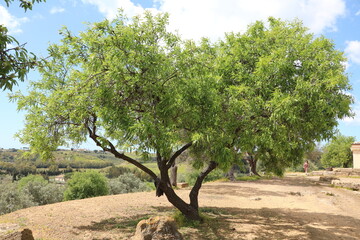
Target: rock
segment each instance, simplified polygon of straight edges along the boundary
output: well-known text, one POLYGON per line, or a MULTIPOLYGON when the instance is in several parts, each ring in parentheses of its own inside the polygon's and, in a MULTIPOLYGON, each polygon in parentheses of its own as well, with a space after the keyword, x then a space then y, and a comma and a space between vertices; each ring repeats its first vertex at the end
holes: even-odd
POLYGON ((288 194, 295 196, 301 196, 303 195, 299 192, 291 192, 288 194))
POLYGON ((24 229, 24 230, 20 232, 21 231, 11 233, 2 237, 0 237, 0 240, 34 240, 34 238, 30 229, 24 229))
POLYGON ((329 183, 334 180, 339 180, 339 179, 335 177, 321 176, 320 175, 319 181, 324 182, 329 182, 329 183))
POLYGON ((178 232, 174 219, 167 217, 161 216, 157 216, 148 219, 140 221, 137 225, 135 234, 132 238, 132 240, 183 240, 182 234, 178 232))
POLYGON ((184 188, 189 186, 189 184, 185 182, 181 182, 176 185, 180 188, 184 188))

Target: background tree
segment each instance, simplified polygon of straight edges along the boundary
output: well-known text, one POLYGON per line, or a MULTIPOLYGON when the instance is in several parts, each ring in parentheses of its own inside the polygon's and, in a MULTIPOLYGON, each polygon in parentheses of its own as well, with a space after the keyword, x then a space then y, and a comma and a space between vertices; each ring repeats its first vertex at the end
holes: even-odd
POLYGON ((72 175, 70 180, 67 181, 67 187, 64 193, 64 200, 71 200, 88 198, 92 197, 108 195, 109 189, 107 184, 107 180, 105 176, 98 172, 93 170, 88 170, 85 172, 76 172, 72 175))
MULTIPOLYGON (((17 80, 24 81, 26 74, 30 69, 35 67, 36 61, 36 56, 32 53, 29 54, 25 47, 25 44, 21 44, 13 37, 8 34, 8 30, 5 26, 0 24, 0 89, 6 90, 7 89, 12 90, 13 85, 17 83, 17 80)), ((19 0, 19 7, 23 8, 26 11, 31 10, 34 3, 44 2, 47 0, 34 0, 30 1, 26 0, 19 0)), ((15 0, 4 0, 7 6, 15 0)))
POLYGON ((351 149, 351 144, 355 142, 355 137, 338 134, 329 142, 324 146, 324 150, 323 154, 321 158, 321 162, 324 167, 340 167, 347 168, 352 166, 353 161, 353 157, 350 147, 351 149))
POLYGON ((287 22, 271 19, 269 28, 257 21, 245 34, 228 34, 225 40, 214 44, 205 39, 197 44, 191 41, 183 41, 176 35, 165 31, 168 19, 166 14, 153 16, 148 12, 141 16, 137 16, 130 21, 120 14, 113 22, 105 21, 90 25, 87 31, 75 36, 65 28, 60 32, 63 36, 62 42, 49 47, 50 58, 39 68, 43 79, 33 83, 28 96, 15 93, 19 108, 27 111, 25 129, 19 134, 21 141, 31 145, 31 150, 46 159, 51 158, 51 152, 70 141, 81 144, 88 137, 104 150, 134 165, 149 175, 155 183, 157 196, 163 195, 189 219, 200 220, 198 209, 198 196, 203 180, 217 167, 225 169, 231 166, 240 153, 257 154, 268 170, 280 174, 294 159, 302 159, 302 154, 316 140, 331 137, 338 118, 350 115, 351 97, 345 93, 349 88, 348 81, 341 63, 344 59, 342 53, 337 51, 329 40, 322 38, 313 38, 299 22, 287 22), (179 156, 188 150, 192 154, 192 166, 205 169, 199 172, 189 196, 190 202, 186 202, 177 195, 170 183, 169 170, 179 156), (138 161, 121 152, 124 146, 133 146, 144 155, 154 151, 160 172, 159 176, 138 161))
POLYGON ((350 106, 352 99, 346 92, 351 89, 343 64, 345 60, 343 53, 335 49, 333 42, 323 37, 315 38, 299 21, 285 22, 270 17, 268 27, 262 22, 255 22, 244 34, 234 33, 227 34, 225 40, 221 42, 219 70, 223 78, 229 101, 230 109, 240 109, 232 112, 232 116, 223 115, 230 119, 238 119, 231 124, 230 132, 235 133, 234 144, 241 154, 247 153, 256 160, 261 161, 266 171, 282 174, 285 168, 294 163, 301 163, 305 152, 311 149, 317 141, 331 138, 337 125, 337 120, 350 115, 350 106))

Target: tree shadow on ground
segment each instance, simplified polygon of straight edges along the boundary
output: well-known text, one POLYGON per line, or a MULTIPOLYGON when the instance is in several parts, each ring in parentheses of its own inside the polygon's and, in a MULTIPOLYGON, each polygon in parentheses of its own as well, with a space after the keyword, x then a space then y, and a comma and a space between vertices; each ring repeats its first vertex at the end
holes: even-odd
MULTIPOLYGON (((209 240, 236 239, 266 239, 309 240, 353 240, 360 239, 360 220, 352 217, 330 214, 305 212, 301 210, 287 209, 272 209, 266 208, 258 209, 236 208, 226 208, 206 207, 200 209, 204 217, 204 222, 192 227, 182 227, 178 230, 183 234, 185 240, 201 240, 205 239, 209 240)), ((77 227, 81 230, 88 230, 96 232, 118 231, 130 237, 134 232, 138 222, 156 215, 164 215, 173 216, 175 211, 173 207, 153 207, 154 212, 132 216, 128 218, 111 218, 96 222, 91 223, 91 225, 77 227)))
POLYGON ((81 230, 100 231, 103 231, 120 230, 124 232, 134 233, 137 223, 144 219, 147 219, 152 216, 148 213, 146 214, 142 214, 133 216, 126 218, 118 218, 112 217, 114 218, 105 219, 99 222, 92 222, 91 225, 75 227, 78 229, 81 230))
MULTIPOLYGON (((274 239, 299 240, 353 240, 360 239, 360 220, 352 217, 330 214, 305 212, 301 210, 275 209, 264 208, 260 209, 226 208, 205 207, 200 210, 205 218, 205 221, 195 227, 183 227, 178 230, 183 234, 185 240, 200 240, 205 239, 209 240, 236 239, 259 239, 270 240, 274 239)), ((170 213, 174 211, 172 207, 157 207, 156 210, 163 213, 170 213)))

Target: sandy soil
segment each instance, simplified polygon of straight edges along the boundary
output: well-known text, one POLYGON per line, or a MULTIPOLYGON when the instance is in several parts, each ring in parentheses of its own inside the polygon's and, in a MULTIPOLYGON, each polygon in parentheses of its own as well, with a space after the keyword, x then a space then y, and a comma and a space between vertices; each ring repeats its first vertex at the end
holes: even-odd
MULTIPOLYGON (((303 239, 360 239, 360 196, 359 192, 330 187, 312 179, 303 177, 286 177, 281 179, 262 180, 254 182, 217 182, 204 184, 200 192, 199 203, 209 217, 207 222, 197 229, 191 228, 184 228, 180 229, 186 239, 292 239, 296 240, 303 239)), ((0 216, 0 235, 15 229, 30 228, 33 232, 35 239, 49 240, 66 239, 129 239, 134 232, 136 223, 141 219, 156 215, 172 215, 173 209, 164 197, 157 198, 153 192, 125 194, 72 201, 24 209, 5 215, 0 216)), ((186 199, 189 192, 187 189, 181 189, 176 191, 186 199)))

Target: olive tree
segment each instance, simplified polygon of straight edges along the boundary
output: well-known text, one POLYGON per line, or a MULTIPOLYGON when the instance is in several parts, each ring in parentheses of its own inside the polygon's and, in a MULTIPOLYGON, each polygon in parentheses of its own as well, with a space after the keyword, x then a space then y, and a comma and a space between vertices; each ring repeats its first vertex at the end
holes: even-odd
POLYGON ((30 144, 32 151, 47 159, 56 148, 69 142, 80 143, 89 138, 105 151, 134 165, 149 175, 154 180, 157 196, 163 195, 189 219, 200 220, 198 209, 198 195, 204 178, 217 167, 227 169, 241 153, 257 154, 270 170, 280 174, 292 157, 303 152, 313 141, 330 136, 338 118, 349 115, 351 99, 345 92, 349 87, 342 63, 344 59, 341 53, 335 50, 331 42, 323 38, 313 38, 298 22, 288 23, 270 18, 270 28, 259 21, 243 34, 229 33, 223 41, 212 43, 205 39, 196 44, 191 41, 182 41, 178 35, 166 31, 167 14, 152 15, 148 12, 129 20, 120 13, 116 20, 90 24, 87 30, 76 36, 64 28, 61 32, 63 38, 60 44, 54 44, 49 47, 50 58, 43 62, 39 70, 42 76, 41 80, 33 83, 28 95, 14 94, 13 98, 17 100, 19 109, 27 111, 25 129, 19 133, 20 141, 30 144), (186 202, 178 196, 170 184, 169 169, 185 151, 191 151, 193 167, 204 168, 199 174, 189 195, 190 203, 186 202), (158 177, 153 171, 123 152, 126 146, 131 146, 144 155, 154 151, 160 173, 158 177))

